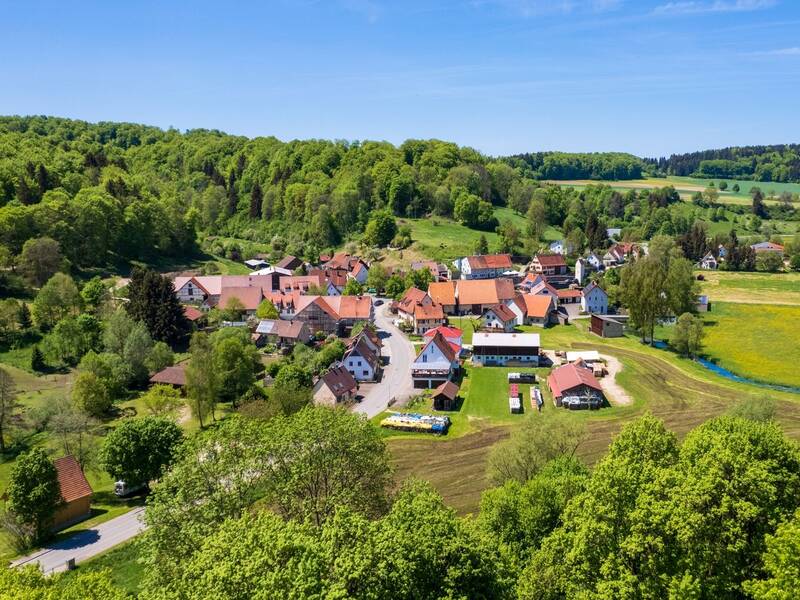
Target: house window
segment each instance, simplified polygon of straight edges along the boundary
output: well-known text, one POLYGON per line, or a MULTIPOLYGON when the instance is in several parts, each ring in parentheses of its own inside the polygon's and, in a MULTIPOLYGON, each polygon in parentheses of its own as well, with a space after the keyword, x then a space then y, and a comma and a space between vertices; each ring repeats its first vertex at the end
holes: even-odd
POLYGON ((362 373, 364 377, 367 377, 369 374, 367 370, 364 370, 362 373))
POLYGON ((423 354, 422 358, 422 362, 425 363, 427 362, 427 357, 428 359, 427 355, 423 354))

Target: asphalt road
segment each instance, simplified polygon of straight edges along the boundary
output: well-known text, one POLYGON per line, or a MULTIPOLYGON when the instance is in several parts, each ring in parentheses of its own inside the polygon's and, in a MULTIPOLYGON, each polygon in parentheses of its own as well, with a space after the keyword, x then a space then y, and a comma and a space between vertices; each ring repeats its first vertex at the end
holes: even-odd
POLYGON ((371 387, 364 398, 354 407, 355 411, 365 414, 370 418, 387 409, 390 399, 404 400, 413 394, 413 386, 410 374, 410 368, 416 356, 413 345, 392 322, 393 318, 389 313, 387 303, 375 308, 375 323, 383 341, 382 355, 388 358, 388 363, 384 367, 382 380, 371 387))
POLYGON ((146 528, 145 524, 141 520, 144 510, 143 506, 94 527, 76 534, 67 539, 45 547, 35 553, 11 563, 12 567, 38 563, 45 574, 64 570, 67 559, 74 558, 76 563, 80 563, 132 538, 146 528))

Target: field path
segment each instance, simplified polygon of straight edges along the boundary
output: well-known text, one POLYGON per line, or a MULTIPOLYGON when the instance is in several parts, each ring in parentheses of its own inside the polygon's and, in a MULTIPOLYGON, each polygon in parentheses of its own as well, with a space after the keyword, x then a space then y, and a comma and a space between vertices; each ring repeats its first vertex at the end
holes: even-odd
POLYGON ((608 399, 613 401, 615 405, 629 405, 633 403, 633 399, 631 397, 617 381, 617 375, 623 368, 622 363, 616 358, 610 355, 604 354, 600 354, 601 358, 606 362, 607 375, 600 379, 600 383, 608 399))

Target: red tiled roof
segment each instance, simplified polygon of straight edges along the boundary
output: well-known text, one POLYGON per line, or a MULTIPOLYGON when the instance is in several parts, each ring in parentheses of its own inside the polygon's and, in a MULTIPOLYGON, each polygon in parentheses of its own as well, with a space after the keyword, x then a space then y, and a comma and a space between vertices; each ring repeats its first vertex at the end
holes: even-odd
POLYGON ((433 282, 429 284, 428 293, 434 301, 446 306, 455 306, 456 302, 455 298, 456 282, 452 281, 447 281, 445 282, 433 282))
POLYGON ((312 286, 323 287, 326 283, 325 276, 321 273, 314 273, 314 274, 298 276, 281 276, 279 279, 279 287, 281 291, 292 290, 297 290, 306 291, 312 286))
POLYGON ((55 460, 54 463, 58 476, 58 481, 62 499, 67 503, 92 495, 93 491, 86 478, 78 462, 74 456, 69 455, 55 460))
POLYGON ((398 310, 409 314, 413 312, 416 305, 424 302, 428 295, 423 291, 415 287, 412 287, 407 290, 403 296, 398 302, 398 310))
POLYGON ((195 321, 201 318, 204 314, 203 312, 196 308, 192 306, 183 306, 184 314, 189 321, 195 321))
POLYGON ((439 303, 432 303, 428 305, 417 303, 414 308, 414 318, 426 320, 437 319, 442 320, 445 318, 443 308, 439 303))
POLYGON ((547 295, 527 294, 523 296, 527 311, 527 316, 533 318, 544 318, 549 314, 552 309, 553 301, 551 296, 547 295))
POLYGON ((170 366, 154 374, 149 381, 153 384, 164 384, 180 386, 186 386, 186 380, 185 367, 182 365, 176 365, 174 366, 170 366))
POLYGON ((439 333, 446 338, 460 338, 463 334, 462 330, 457 328, 441 325, 424 333, 422 337, 432 337, 439 333))
POLYGON ((581 290, 577 289, 558 289, 557 294, 558 298, 577 298, 582 296, 581 290))
POLYGON ((556 368, 552 371, 548 378, 548 385, 552 391, 554 396, 559 397, 582 384, 602 392, 600 384, 589 369, 574 363, 556 368))
POLYGON ((497 304, 514 297, 516 293, 514 289, 514 284, 510 279, 498 278, 499 279, 479 280, 460 280, 456 282, 459 302, 462 305, 493 304, 497 304))
POLYGON ((479 255, 467 257, 467 261, 472 269, 496 269, 500 268, 505 269, 510 269, 513 267, 510 254, 496 254, 494 255, 479 255))
POLYGON ((563 255, 559 254, 537 254, 536 258, 541 266, 546 267, 556 267, 567 266, 563 255))
POLYGON ((256 310, 261 302, 264 298, 261 287, 241 287, 240 286, 223 288, 218 305, 222 309, 228 308, 230 303, 233 298, 237 298, 241 303, 245 310, 256 310))
POLYGON ((421 355, 430 344, 436 345, 448 361, 453 362, 456 358, 457 354, 454 349, 440 333, 437 333, 425 344, 418 354, 418 356, 421 355))

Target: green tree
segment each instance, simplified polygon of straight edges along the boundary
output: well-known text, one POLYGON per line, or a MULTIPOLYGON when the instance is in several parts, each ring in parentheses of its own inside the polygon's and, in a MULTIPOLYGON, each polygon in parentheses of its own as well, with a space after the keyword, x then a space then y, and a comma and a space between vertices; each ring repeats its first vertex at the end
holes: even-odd
POLYGON ((89 309, 96 313, 102 309, 110 299, 110 295, 109 290, 105 283, 97 275, 84 284, 80 292, 84 305, 89 309))
POLYGON ((390 243, 397 231, 397 226, 394 216, 388 211, 376 212, 369 220, 366 226, 363 239, 366 245, 376 247, 383 247, 390 243))
POLYGON ((490 453, 487 466, 488 479, 498 486, 507 481, 512 480, 524 483, 535 476, 550 461, 562 457, 572 457, 586 436, 585 424, 567 412, 553 412, 526 419, 520 428, 515 429, 507 440, 494 446, 490 453))
POLYGON ((45 576, 37 565, 29 565, 24 567, 0 569, 0 599, 9 600, 125 600, 128 596, 114 585, 110 570, 88 571, 75 574, 56 574, 45 576))
POLYGON ((131 485, 143 485, 160 478, 164 472, 172 463, 183 437, 182 431, 172 420, 161 417, 148 416, 124 421, 108 434, 104 442, 101 459, 104 468, 114 480, 122 480, 131 485))
POLYGON ((181 306, 175 293, 172 281, 156 272, 148 269, 134 268, 128 288, 128 295, 129 301, 125 306, 129 314, 134 320, 143 322, 154 340, 172 344, 176 343, 189 330, 189 326, 181 306))
POLYGON ((0 368, 0 454, 6 453, 5 435, 12 424, 18 410, 21 406, 18 401, 18 393, 13 379, 6 369, 0 368))
POLYGON ((535 199, 530 203, 526 213, 527 223, 527 236, 532 239, 533 243, 536 244, 544 239, 545 232, 548 226, 547 217, 547 211, 544 202, 539 199, 535 199))
POLYGON ((217 400, 232 402, 235 407, 237 400, 255 383, 255 374, 259 361, 258 353, 256 348, 249 338, 249 332, 235 328, 227 328, 214 333, 211 337, 212 345, 212 360, 217 386, 217 400))
POLYGON ((175 357, 171 348, 165 342, 156 342, 149 351, 145 359, 144 364, 148 372, 153 373, 158 372, 167 367, 174 365, 175 357))
POLYGON ((169 385, 157 384, 150 387, 139 399, 153 416, 165 416, 171 413, 179 407, 183 402, 181 394, 179 390, 169 385))
POLYGON ((473 251, 476 255, 481 255, 488 254, 489 250, 488 242, 484 234, 481 234, 474 246, 473 251))
POLYGON ((363 286, 354 278, 349 278, 343 290, 342 295, 347 296, 361 296, 364 292, 363 286))
POLYGON ((36 448, 20 456, 12 467, 8 487, 6 492, 8 499, 8 508, 22 524, 30 528, 32 542, 40 541, 48 534, 56 511, 61 502, 61 495, 56 468, 42 448, 36 448))
POLYGON ((367 515, 379 515, 388 505, 387 491, 391 472, 387 450, 380 434, 366 419, 343 410, 323 408, 307 408, 288 418, 279 416, 268 422, 266 435, 267 455, 271 457, 266 483, 269 502, 285 517, 311 521, 318 525, 333 515, 337 507, 343 505, 367 515), (325 485, 316 485, 324 480, 325 485))
POLYGON ((17 261, 18 267, 20 271, 33 286, 40 287, 46 282, 57 272, 65 267, 63 256, 58 242, 48 237, 28 239, 23 246, 22 251, 17 261))
POLYGON ((379 293, 384 290, 389 277, 387 269, 381 263, 372 263, 370 266, 366 281, 366 286, 371 289, 375 290, 379 293))
POLYGON ((46 365, 44 359, 43 353, 38 345, 37 345, 32 348, 30 366, 32 371, 36 373, 41 373, 46 369, 46 365))
POLYGON ((112 401, 108 386, 106 382, 90 372, 82 372, 77 377, 73 385, 72 392, 72 398, 76 405, 90 415, 99 418, 107 414, 112 405, 112 401))
POLYGON ((50 334, 46 336, 43 342, 45 353, 50 363, 73 366, 77 364, 85 354, 100 347, 101 326, 98 320, 91 315, 82 314, 77 317, 68 317, 60 320, 50 334))
POLYGON ((190 359, 186 369, 186 380, 187 398, 193 414, 198 420, 201 428, 203 428, 205 418, 210 415, 213 421, 215 417, 214 411, 219 391, 219 379, 215 370, 213 347, 208 335, 202 332, 198 332, 192 335, 190 343, 190 359))
POLYGON ((82 305, 82 300, 77 287, 71 277, 62 273, 55 273, 45 284, 38 293, 32 304, 32 315, 37 325, 42 329, 47 330, 52 328, 62 319, 68 316, 78 314, 82 305))
POLYGON ((697 356, 700 352, 702 348, 702 340, 705 334, 702 319, 695 316, 690 313, 683 313, 677 320, 671 341, 671 345, 683 356, 697 356))
POLYGON ((113 400, 123 396, 127 387, 133 379, 133 371, 130 365, 119 355, 108 352, 97 353, 91 351, 84 355, 78 366, 78 371, 92 373, 105 384, 108 393, 113 400))
POLYGON ((397 274, 393 274, 388 279, 384 291, 386 295, 391 298, 398 299, 404 294, 406 288, 404 279, 397 274))
POLYGON ((260 319, 279 319, 279 313, 277 309, 273 303, 268 299, 264 299, 259 305, 256 311, 256 316, 260 319))
POLYGON ((791 600, 800 597, 800 510, 793 517, 779 525, 775 533, 766 537, 766 550, 763 556, 766 578, 751 580, 745 583, 745 590, 756 600, 791 600))
POLYGON ((764 272, 777 272, 783 268, 783 259, 780 254, 773 252, 762 252, 757 254, 755 264, 756 266, 756 270, 764 272))

